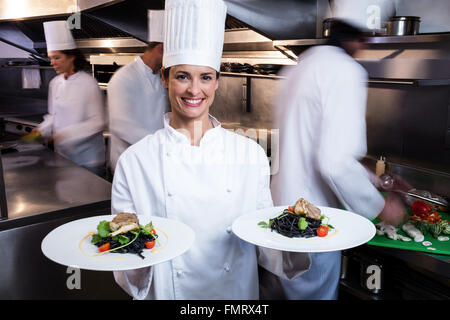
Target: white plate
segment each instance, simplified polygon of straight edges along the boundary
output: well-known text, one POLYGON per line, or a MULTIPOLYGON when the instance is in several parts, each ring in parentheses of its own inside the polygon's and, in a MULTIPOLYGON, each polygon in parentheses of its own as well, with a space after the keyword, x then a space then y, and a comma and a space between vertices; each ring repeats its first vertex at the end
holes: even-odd
POLYGON ((329 217, 328 223, 332 225, 335 229, 331 229, 326 237, 296 238, 290 238, 282 235, 268 228, 263 228, 258 225, 259 222, 264 221, 268 223, 270 218, 274 218, 281 214, 288 206, 273 207, 260 210, 250 214, 241 216, 234 221, 232 225, 233 232, 240 238, 250 243, 264 247, 283 251, 300 252, 327 252, 347 249, 361 245, 372 239, 376 232, 375 227, 371 221, 359 215, 343 210, 326 207, 317 207, 321 210, 321 214, 329 217))
POLYGON ((158 235, 157 243, 153 249, 144 249, 143 253, 144 259, 135 254, 128 253, 124 254, 111 252, 104 253, 98 255, 98 247, 91 243, 91 235, 88 233, 97 233, 97 226, 99 222, 105 220, 110 221, 115 217, 112 215, 102 215, 78 220, 67 223, 58 227, 49 233, 42 241, 41 248, 46 257, 55 262, 64 265, 88 270, 107 271, 119 271, 135 269, 146 267, 172 259, 184 253, 190 248, 194 241, 195 235, 192 229, 186 225, 178 221, 154 216, 148 217, 139 217, 139 223, 144 226, 151 221, 158 235))

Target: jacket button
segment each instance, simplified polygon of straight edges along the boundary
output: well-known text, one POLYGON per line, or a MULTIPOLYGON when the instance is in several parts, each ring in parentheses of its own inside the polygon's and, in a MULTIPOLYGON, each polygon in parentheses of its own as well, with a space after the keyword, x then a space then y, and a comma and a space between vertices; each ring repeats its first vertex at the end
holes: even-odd
POLYGON ((229 227, 227 227, 226 231, 227 233, 231 233, 232 229, 230 225, 229 227))
POLYGON ((226 263, 224 266, 224 270, 227 272, 231 271, 230 270, 230 268, 228 264, 226 263))
POLYGON ((170 197, 172 197, 174 195, 170 192, 169 192, 166 194, 170 197))
POLYGON ((228 187, 226 191, 229 193, 231 193, 232 190, 229 188, 228 187))
POLYGON ((183 272, 180 270, 179 269, 176 273, 177 277, 180 277, 181 276, 183 272))

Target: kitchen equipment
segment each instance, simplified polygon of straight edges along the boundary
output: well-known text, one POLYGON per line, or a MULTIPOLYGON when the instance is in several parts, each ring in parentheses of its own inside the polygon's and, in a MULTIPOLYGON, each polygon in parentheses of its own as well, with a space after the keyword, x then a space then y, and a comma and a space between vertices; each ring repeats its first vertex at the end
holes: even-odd
POLYGON ((257 65, 253 65, 254 70, 259 74, 264 75, 270 75, 277 74, 280 69, 281 69, 282 65, 272 64, 255 64, 257 65))
POLYGON ((414 16, 393 16, 387 23, 387 35, 390 36, 414 35, 419 33, 420 17, 414 16))
POLYGON ((442 200, 437 198, 427 197, 420 195, 416 193, 411 190, 407 191, 397 190, 399 189, 393 189, 394 183, 395 182, 393 178, 387 174, 383 174, 380 176, 381 184, 381 188, 386 191, 395 192, 403 195, 404 196, 409 196, 418 199, 445 207, 449 206, 448 202, 443 199, 442 200))

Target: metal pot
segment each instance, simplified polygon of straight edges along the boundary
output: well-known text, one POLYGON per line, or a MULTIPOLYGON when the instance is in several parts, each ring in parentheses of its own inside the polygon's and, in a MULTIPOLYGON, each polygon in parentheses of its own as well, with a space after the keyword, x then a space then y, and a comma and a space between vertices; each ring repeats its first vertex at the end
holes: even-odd
POLYGON ((393 36, 410 35, 414 35, 419 33, 420 17, 412 16, 395 16, 390 19, 387 23, 387 35, 393 36))

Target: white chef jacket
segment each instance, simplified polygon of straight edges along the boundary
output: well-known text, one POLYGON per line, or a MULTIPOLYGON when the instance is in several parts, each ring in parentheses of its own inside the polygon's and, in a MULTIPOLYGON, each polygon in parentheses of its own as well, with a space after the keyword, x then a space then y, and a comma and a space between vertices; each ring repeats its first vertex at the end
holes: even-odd
POLYGON ((215 119, 210 117, 216 128, 208 130, 201 139, 199 146, 192 146, 187 138, 169 125, 171 113, 165 116, 165 128, 147 136, 127 149, 120 157, 116 168, 112 189, 112 213, 131 212, 141 215, 158 216, 181 221, 193 229, 196 236, 194 245, 184 254, 169 261, 150 267, 124 272, 115 272, 116 281, 122 288, 136 299, 258 299, 258 287, 257 258, 266 268, 271 254, 279 266, 273 268, 281 271, 280 263, 284 260, 286 264, 296 268, 287 276, 296 277, 309 267, 309 257, 304 255, 297 256, 297 265, 292 258, 278 252, 262 253, 256 251, 254 246, 241 240, 232 233, 231 224, 238 216, 273 205, 269 187, 270 168, 264 150, 254 141, 223 129, 215 119))
POLYGON ((111 170, 114 170, 119 157, 124 150, 147 135, 163 128, 163 116, 165 112, 169 111, 169 105, 167 91, 162 85, 159 72, 154 74, 151 68, 144 63, 141 57, 137 57, 134 61, 124 66, 117 70, 109 82, 107 92, 109 119, 110 141, 109 158, 111 170))
MULTIPOLYGON (((374 218, 383 210, 384 199, 370 181, 368 173, 358 161, 366 154, 366 129, 365 116, 367 92, 367 72, 342 49, 334 46, 317 46, 306 51, 300 56, 298 65, 288 71, 275 108, 275 127, 280 129, 279 144, 279 172, 273 176, 271 187, 274 205, 293 205, 301 196, 317 206, 342 207, 370 219, 374 218)), ((301 299, 336 299, 340 264, 340 251, 312 255, 312 267, 303 276, 288 283, 282 280, 288 298, 301 299)))
POLYGON ((86 167, 95 167, 105 164, 105 149, 103 137, 103 130, 105 126, 105 118, 104 101, 103 96, 96 80, 90 75, 82 70, 65 79, 63 74, 58 75, 51 80, 49 84, 48 103, 48 114, 44 116, 44 121, 37 127, 45 138, 57 134, 54 143, 55 151, 79 165, 86 167))

